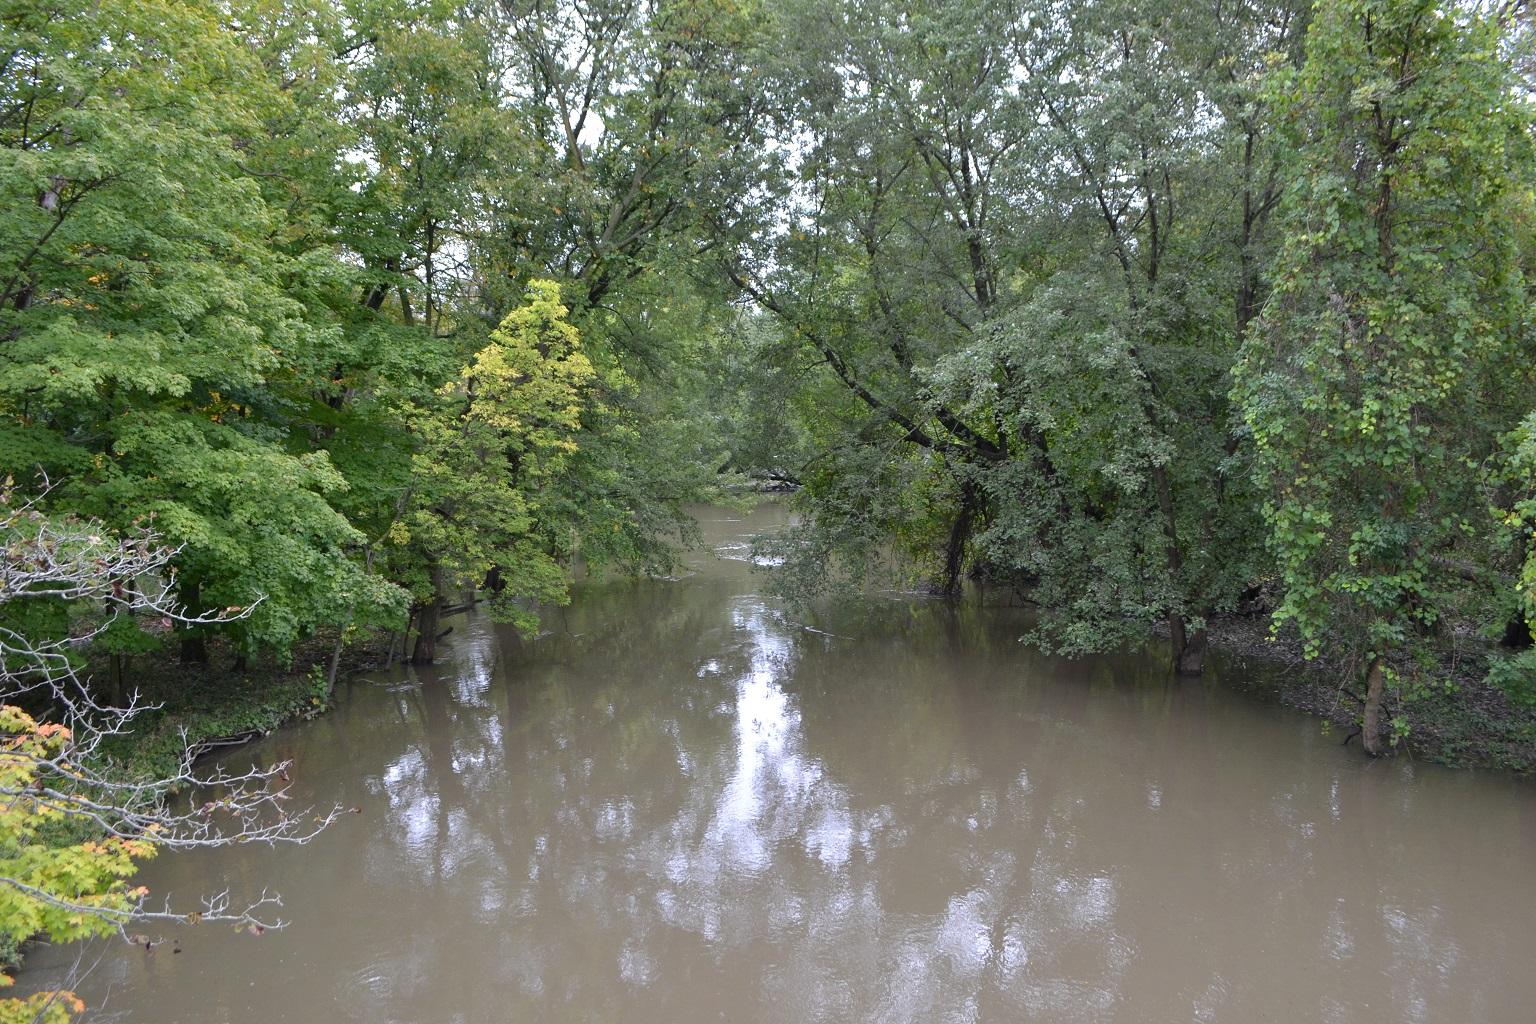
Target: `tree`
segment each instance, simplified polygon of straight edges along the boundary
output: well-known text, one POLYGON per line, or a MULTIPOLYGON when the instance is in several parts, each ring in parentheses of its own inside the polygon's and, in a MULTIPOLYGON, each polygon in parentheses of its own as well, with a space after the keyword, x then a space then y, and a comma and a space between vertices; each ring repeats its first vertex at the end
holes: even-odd
POLYGON ((939 368, 948 389, 1036 438, 1033 467, 1008 465, 988 476, 996 513, 980 544, 1003 578, 1023 580, 1043 611, 1038 637, 1052 647, 1073 652, 1104 649, 1154 621, 1167 626, 1175 671, 1197 675, 1204 667, 1207 618, 1232 609, 1256 566, 1251 504, 1232 479, 1233 417, 1222 393, 1255 275, 1243 266, 1264 227, 1266 210, 1248 172, 1265 151, 1258 116, 1244 101, 1264 56, 1282 59, 1295 18, 1289 5, 1181 5, 1067 4, 1059 18, 1020 30, 1016 50, 1043 124, 1024 148, 1038 168, 1035 261, 1014 278, 1018 301, 992 332, 939 368))
POLYGON ((488 265, 515 271, 517 281, 535 277, 561 280, 577 316, 614 303, 615 293, 663 265, 678 266, 703 239, 701 230, 709 215, 729 206, 751 186, 751 159, 771 99, 749 83, 754 71, 747 62, 760 27, 755 5, 726 0, 568 0, 551 4, 505 2, 496 27, 505 40, 505 59, 514 100, 528 132, 528 174, 491 193, 496 231, 482 239, 481 258, 488 265))
POLYGON ((440 608, 449 592, 491 583, 493 611, 529 627, 532 619, 518 601, 564 601, 567 587, 560 526, 545 516, 545 502, 575 451, 594 375, 555 282, 533 281, 524 306, 510 314, 454 380, 442 388, 436 406, 422 409, 416 423, 424 442, 415 462, 411 507, 393 541, 419 553, 424 567, 414 583, 418 637, 412 660, 429 664, 434 658, 440 608))
POLYGON ((1290 3, 1227 5, 1066 4, 1044 20, 1012 4, 784 4, 774 7, 786 41, 771 77, 793 119, 780 146, 791 154, 760 219, 741 227, 726 273, 790 338, 778 370, 799 377, 815 452, 800 501, 808 519, 790 553, 823 580, 825 559, 896 548, 952 595, 966 570, 1021 591, 1042 608, 1035 639, 1066 653, 1105 650, 1157 622, 1168 626, 1178 671, 1201 671, 1206 618, 1233 607, 1260 562, 1250 489, 1235 468, 1234 421, 1224 378, 1261 287, 1256 275, 1274 192, 1273 149, 1255 93, 1262 68, 1291 47, 1299 19, 1290 3))
POLYGON ((1000 279, 1018 244, 1023 183, 1015 153, 1032 129, 1034 111, 1010 80, 1009 44, 1022 12, 1010 3, 911 6, 783 3, 773 8, 780 47, 764 57, 764 76, 785 112, 776 156, 764 159, 767 186, 735 222, 721 225, 723 271, 741 293, 778 321, 786 340, 780 370, 804 381, 806 425, 816 451, 799 500, 808 518, 791 550, 797 578, 828 578, 824 556, 837 549, 847 566, 898 538, 898 551, 947 594, 957 593, 972 541, 988 514, 976 475, 1008 457, 1010 435, 985 407, 970 415, 938 397, 927 377, 936 362, 987 330, 1011 298, 1000 279))
POLYGON ((1332 0, 1317 7, 1307 35, 1305 68, 1276 80, 1275 97, 1293 154, 1280 215, 1286 228, 1270 297, 1237 366, 1235 392, 1252 435, 1269 536, 1285 591, 1274 622, 1295 625, 1313 657, 1326 647, 1363 665, 1362 738, 1368 752, 1381 753, 1399 725, 1385 721, 1387 694, 1414 672, 1408 658, 1437 627, 1459 581, 1443 564, 1483 533, 1478 468, 1493 448, 1492 403, 1511 383, 1496 376, 1512 359, 1525 299, 1509 214, 1517 189, 1510 161, 1520 152, 1529 116, 1498 53, 1498 25, 1480 12, 1417 0, 1332 0))
MULTIPOLYGON (((400 594, 368 578, 358 556, 364 540, 332 502, 347 486, 323 451, 305 451, 289 439, 304 426, 308 395, 291 385, 341 334, 314 296, 336 272, 330 240, 291 245, 285 212, 261 188, 268 112, 282 107, 285 91, 228 23, 221 5, 203 3, 63 3, 10 5, 0 20, 9 67, 0 114, 0 188, 8 209, 0 234, 0 469, 28 474, 41 467, 61 481, 51 501, 125 529, 128 517, 153 509, 178 552, 180 598, 195 610, 265 598, 255 614, 230 625, 242 655, 264 645, 285 654, 297 639, 357 604, 360 616, 382 618, 404 606, 400 594)), ((182 650, 193 661, 206 657, 199 630, 185 636, 182 650)))
MULTIPOLYGON (((224 922, 258 931, 282 923, 265 917, 280 901, 265 891, 243 907, 227 891, 209 896, 197 912, 152 907, 147 889, 128 883, 137 863, 163 850, 204 848, 246 842, 307 842, 334 817, 284 806, 285 763, 236 773, 194 770, 194 749, 185 749, 177 772, 150 779, 129 774, 104 756, 103 741, 129 732, 144 707, 134 695, 119 707, 102 702, 79 671, 80 651, 117 626, 164 630, 174 622, 204 624, 238 618, 250 609, 233 609, 189 618, 172 600, 166 575, 175 553, 148 527, 115 537, 99 522, 47 515, 36 500, 23 501, 8 480, 0 489, 0 931, 22 938, 41 932, 57 942, 118 932, 143 921, 224 922), (189 789, 195 796, 185 805, 172 806, 170 795, 189 789), (50 619, 57 627, 49 633, 36 627, 50 619)), ((52 991, 24 1000, 0 1000, 0 1018, 61 1020, 80 1005, 69 993, 52 991)))

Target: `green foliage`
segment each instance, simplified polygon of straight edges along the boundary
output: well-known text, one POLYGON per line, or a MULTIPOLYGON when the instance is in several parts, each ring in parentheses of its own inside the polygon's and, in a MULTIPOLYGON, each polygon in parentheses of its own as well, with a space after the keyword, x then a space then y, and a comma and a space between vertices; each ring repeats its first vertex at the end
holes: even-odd
POLYGON ((1526 299, 1509 218, 1520 191, 1511 161, 1523 157, 1524 115, 1497 52, 1497 27, 1482 18, 1462 18, 1419 0, 1342 0, 1319 6, 1309 31, 1307 64, 1299 74, 1277 78, 1274 90, 1293 149, 1283 215, 1286 239, 1273 272, 1273 294, 1236 370, 1236 392, 1253 436, 1270 538, 1285 590, 1275 621, 1296 623, 1312 655, 1329 639, 1374 661, 1405 650, 1435 628, 1455 581, 1439 565, 1486 534, 1477 487, 1499 408, 1499 371, 1511 360, 1526 299))
POLYGON ((576 439, 595 374, 553 282, 533 281, 525 305, 507 316, 457 377, 438 392, 438 408, 423 410, 416 423, 422 444, 414 463, 412 505, 390 539, 421 551, 435 572, 418 598, 435 598, 444 587, 476 587, 496 568, 501 574, 493 608, 528 627, 528 613, 514 602, 518 599, 564 602, 567 578, 557 556, 560 527, 543 516, 543 499, 578 448, 576 439))
POLYGON ((1491 661, 1487 681, 1505 694, 1513 704, 1523 707, 1536 707, 1536 651, 1525 650, 1520 652, 1497 656, 1491 661))
POLYGON ((282 211, 267 202, 250 170, 243 140, 264 135, 263 109, 282 92, 210 4, 106 3, 54 14, 68 31, 33 33, 26 18, 5 19, 6 49, 32 73, 7 79, 18 114, 1 124, 7 158, 0 174, 9 212, 0 235, 0 273, 6 280, 0 323, 10 336, 0 350, 0 420, 27 443, 5 449, 6 469, 29 474, 39 468, 71 480, 55 500, 121 527, 148 514, 183 550, 180 580, 200 588, 201 601, 246 605, 264 596, 261 613, 240 625, 247 644, 288 649, 303 632, 357 603, 379 616, 403 609, 401 595, 366 577, 350 554, 361 538, 327 499, 347 486, 323 453, 291 450, 293 394, 283 394, 297 361, 331 344, 337 327, 318 321, 292 284, 315 273, 314 252, 286 251, 272 242, 286 231, 282 211))
MULTIPOLYGON (((1508 625, 1524 635, 1514 638, 1528 644, 1536 639, 1536 561, 1536 413, 1524 419, 1503 441, 1507 455, 1502 468, 1503 482, 1513 497, 1508 508, 1500 511, 1502 524, 1516 554, 1518 572, 1509 599, 1496 603, 1508 625)), ((1536 706, 1536 649, 1527 649, 1494 660, 1490 667, 1489 680, 1522 706, 1536 706)))
POLYGON ((226 633, 243 656, 269 650, 283 658, 321 626, 400 625, 409 602, 498 576, 498 608, 559 597, 573 553, 635 569, 666 565, 685 502, 708 494, 723 445, 710 442, 695 370, 672 373, 714 330, 698 301, 645 278, 659 264, 691 265, 679 238, 698 232, 706 211, 726 200, 730 142, 753 130, 731 81, 752 16, 729 6, 595 10, 586 30, 603 35, 599 66, 561 69, 544 16, 450 4, 364 0, 344 6, 285 1, 60 3, 0 6, 0 52, 8 53, 0 126, 0 471, 55 479, 50 504, 125 528, 148 516, 177 547, 175 587, 197 609, 254 605, 252 615, 202 630, 226 633), (595 356, 547 350, 576 325, 545 308, 514 310, 532 273, 565 279, 595 356), (584 91, 600 134, 566 132, 549 118, 584 91), (631 363, 657 387, 639 387, 631 363))
MULTIPOLYGON (((135 869, 135 861, 153 855, 153 846, 140 840, 106 837, 61 844, 44 841, 44 832, 65 823, 65 813, 52 802, 23 798, 7 800, 0 818, 0 876, 80 904, 82 909, 63 907, 32 898, 10 886, 0 887, 0 932, 26 937, 41 932, 60 942, 111 932, 111 917, 92 914, 90 907, 128 909, 140 894, 125 884, 135 869)), ((8 792, 23 792, 36 780, 35 761, 59 756, 70 739, 69 730, 59 725, 39 723, 16 707, 0 707, 0 732, 5 746, 0 756, 0 786, 8 792)))
POLYGON ((1263 564, 1252 492, 1237 456, 1226 374, 1255 303, 1276 159, 1258 97, 1262 69, 1291 50, 1301 18, 1288 3, 1222 6, 1068 3, 1044 20, 1013 3, 934 2, 915 5, 779 3, 772 8, 781 41, 763 60, 790 113, 760 206, 743 211, 726 274, 778 324, 777 340, 756 343, 756 375, 739 374, 748 410, 774 402, 795 418, 793 428, 776 435, 739 413, 731 424, 797 452, 804 524, 788 551, 791 580, 829 582, 882 549, 901 579, 923 578, 952 592, 965 569, 1028 592, 1043 609, 1036 640, 1073 654, 1112 647, 1156 619, 1196 633, 1210 614, 1231 609, 1263 564))

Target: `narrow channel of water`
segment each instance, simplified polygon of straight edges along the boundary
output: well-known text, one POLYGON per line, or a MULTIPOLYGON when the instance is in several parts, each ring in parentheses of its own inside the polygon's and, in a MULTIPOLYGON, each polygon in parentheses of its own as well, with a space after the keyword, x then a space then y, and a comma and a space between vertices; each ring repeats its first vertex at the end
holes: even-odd
MULTIPOLYGON (((358 807, 311 846, 165 856, 145 869, 144 884, 189 905, 204 891, 280 889, 290 927, 258 937, 207 926, 174 930, 183 952, 110 945, 80 991, 87 1001, 144 1024, 274 1024, 278 1022, 1005 1022, 1526 1022, 1536 1015, 1536 794, 1521 779, 1367 759, 1320 734, 1318 722, 1203 681, 1172 680, 1152 658, 1047 659, 1019 645, 1017 612, 892 598, 797 619, 767 597, 746 559, 748 537, 782 521, 771 503, 748 515, 705 512, 708 545, 682 580, 589 582, 531 643, 478 619, 458 622, 439 666, 350 683, 336 713, 272 736, 253 751, 260 759, 293 758, 295 801, 358 807)), ((20 979, 28 987, 50 984, 77 951, 39 950, 20 979)))

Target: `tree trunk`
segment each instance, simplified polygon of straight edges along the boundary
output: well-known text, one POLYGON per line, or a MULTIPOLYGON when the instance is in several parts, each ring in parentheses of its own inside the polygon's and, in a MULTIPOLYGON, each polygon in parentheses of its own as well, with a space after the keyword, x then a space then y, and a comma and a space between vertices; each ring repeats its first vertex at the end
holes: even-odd
MULTIPOLYGON (((180 660, 183 664, 194 665, 205 665, 209 662, 206 641, 200 627, 184 627, 180 643, 180 660)), ((182 602, 186 615, 195 616, 201 613, 200 584, 193 583, 186 587, 182 595, 182 602)))
POLYGON ((1174 667, 1176 674, 1186 676, 1202 675, 1208 646, 1208 637, 1205 629, 1201 628, 1189 631, 1182 618, 1174 617, 1179 619, 1178 628, 1174 634, 1178 639, 1175 644, 1173 654, 1174 667))
MULTIPOLYGON (((1165 465, 1153 466, 1151 474, 1162 520, 1165 543, 1165 563, 1173 586, 1182 587, 1183 560, 1171 485, 1165 465)), ((1190 633, 1184 615, 1170 610, 1165 617, 1170 631, 1174 671, 1181 675, 1201 675, 1203 671, 1207 635, 1203 629, 1190 633)))
POLYGON ((1378 655, 1372 661, 1367 671, 1362 727, 1362 743, 1367 753, 1373 756, 1379 756, 1383 751, 1381 731, 1381 721, 1384 696, 1384 672, 1383 659, 1378 655))
POLYGON ((976 501, 971 485, 963 485, 960 509, 952 525, 946 548, 945 568, 943 592, 947 598, 959 597, 966 549, 973 524, 976 501))
POLYGON ((179 658, 181 663, 189 665, 206 665, 209 661, 205 637, 191 631, 183 634, 181 641, 179 658))
POLYGON ((429 600, 418 603, 413 611, 413 615, 417 622, 418 638, 411 657, 411 663, 419 665, 432 664, 435 658, 436 643, 440 636, 439 624, 444 601, 444 588, 441 567, 434 562, 431 566, 430 574, 433 585, 433 592, 429 600))
POLYGON ((421 665, 433 664, 435 658, 435 649, 438 636, 438 625, 440 614, 441 598, 435 595, 428 601, 417 605, 416 612, 418 637, 410 660, 412 664, 421 665))
POLYGON ((395 649, 399 636, 398 632, 392 631, 388 634, 388 642, 384 660, 380 669, 388 669, 393 663, 395 656, 395 649))
POLYGON ((122 707, 124 703, 125 692, 126 657, 119 653, 113 653, 109 659, 109 702, 114 707, 122 707))
POLYGON ((330 659, 326 679, 325 702, 328 706, 331 702, 334 694, 340 659, 344 643, 345 629, 339 631, 330 659))

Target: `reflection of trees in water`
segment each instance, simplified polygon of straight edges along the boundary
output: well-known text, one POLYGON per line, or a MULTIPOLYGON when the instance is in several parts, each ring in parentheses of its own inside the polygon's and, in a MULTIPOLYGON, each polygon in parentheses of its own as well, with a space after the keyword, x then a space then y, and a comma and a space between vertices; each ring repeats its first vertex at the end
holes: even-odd
POLYGON ((481 977, 503 1013, 675 1017, 931 1020, 962 1007, 985 1019, 1102 1020, 1123 992, 1160 993, 1149 1015, 1218 1011, 1245 969, 1275 956, 1277 942, 1329 942, 1369 970, 1422 972, 1433 988, 1435 948, 1452 927, 1433 907, 1402 900, 1413 879, 1388 872, 1378 910, 1341 886, 1334 901, 1316 899, 1316 889, 1359 875, 1327 862, 1359 847, 1342 822, 1371 812, 1366 800, 1327 823, 1306 817, 1316 806, 1351 802, 1350 792, 1323 794, 1325 772, 1277 783, 1263 749, 1235 764, 1221 736, 1244 730, 1243 708, 1136 656, 1070 664, 1021 651, 1012 612, 885 603, 884 621, 865 609, 856 629, 832 615, 801 619, 727 585, 699 582, 594 587, 561 631, 505 652, 487 687, 423 679, 414 746, 393 758, 391 850, 370 852, 369 863, 394 864, 396 886, 433 889, 432 918, 455 914, 467 933, 448 950, 407 946, 399 973, 430 992, 434 970, 481 977))
MULTIPOLYGON (((1398 786, 1393 766, 1338 757, 1337 745, 1203 682, 1171 679, 1160 658, 1046 659, 1019 645, 1020 611, 889 599, 792 611, 753 596, 739 578, 587 584, 574 607, 546 618, 547 636, 525 642, 474 617, 458 622, 444 663, 358 684, 336 714, 273 738, 270 748, 296 760, 295 798, 362 807, 301 858, 250 849, 150 866, 187 891, 285 877, 285 895, 326 908, 274 942, 228 948, 229 958, 271 956, 272 971, 292 970, 282 950, 314 950, 318 993, 338 992, 350 1019, 555 1019, 928 1021, 968 1015, 984 1020, 1246 1019, 1254 1007, 1295 1006, 1297 1019, 1327 1019, 1356 1007, 1348 979, 1381 976, 1384 1016, 1396 1020, 1445 1006, 1474 979, 1466 1019, 1491 1018, 1474 1000, 1498 989, 1499 954, 1520 940, 1487 944, 1508 912, 1462 892, 1449 904, 1435 879, 1489 863, 1487 848, 1530 849, 1532 826, 1488 815, 1486 802, 1445 800, 1443 787, 1398 786), (1419 834, 1428 817, 1446 834, 1419 834)), ((142 961, 112 960, 103 977, 144 986, 142 961)))

